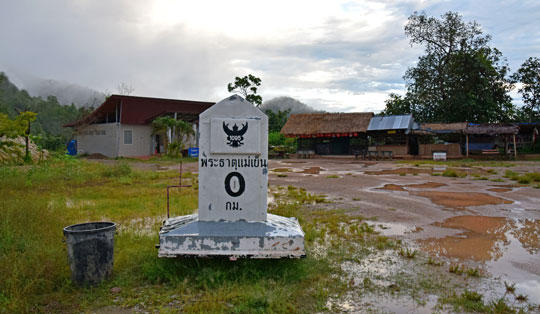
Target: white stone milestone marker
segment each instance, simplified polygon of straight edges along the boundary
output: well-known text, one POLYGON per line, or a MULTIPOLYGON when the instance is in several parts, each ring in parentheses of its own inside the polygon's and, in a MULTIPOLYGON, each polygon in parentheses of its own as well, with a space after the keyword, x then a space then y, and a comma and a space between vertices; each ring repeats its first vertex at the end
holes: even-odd
POLYGON ((237 96, 233 96, 218 103, 201 114, 199 120, 200 131, 199 150, 199 221, 217 221, 221 220, 232 221, 244 220, 249 221, 266 221, 267 217, 268 151, 268 119, 266 115, 250 103, 237 96))
POLYGON ((159 234, 160 241, 158 257, 193 256, 217 256, 262 258, 305 257, 304 244, 304 234, 296 219, 267 214, 268 156, 268 117, 253 105, 239 96, 235 95, 219 102, 202 113, 199 117, 200 136, 199 141, 199 205, 198 214, 170 218, 166 220, 159 234))

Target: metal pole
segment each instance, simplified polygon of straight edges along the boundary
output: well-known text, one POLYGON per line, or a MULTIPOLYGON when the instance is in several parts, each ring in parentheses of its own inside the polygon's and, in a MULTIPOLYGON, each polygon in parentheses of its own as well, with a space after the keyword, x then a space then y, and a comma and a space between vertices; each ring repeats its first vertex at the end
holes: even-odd
POLYGON ((516 138, 515 134, 513 134, 513 138, 514 152, 514 157, 517 158, 517 151, 516 142, 516 138))
POLYGON ((169 190, 170 186, 167 186, 167 219, 170 218, 169 209, 169 190))
POLYGON ((466 135, 466 155, 468 159, 469 156, 469 138, 467 133, 466 135))

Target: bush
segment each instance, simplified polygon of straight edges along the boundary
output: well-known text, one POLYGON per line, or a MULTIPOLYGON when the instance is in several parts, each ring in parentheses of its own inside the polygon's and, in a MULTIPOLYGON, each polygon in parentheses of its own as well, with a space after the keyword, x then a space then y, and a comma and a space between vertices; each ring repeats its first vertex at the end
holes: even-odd
POLYGON ((102 172, 102 176, 107 177, 116 177, 127 176, 131 174, 132 170, 130 166, 126 162, 122 162, 112 167, 106 167, 102 172))
POLYGON ((282 134, 278 132, 274 131, 275 132, 269 132, 268 136, 268 140, 269 150, 271 150, 271 147, 281 147, 287 152, 292 153, 296 152, 297 143, 296 138, 288 138, 286 137, 282 134))

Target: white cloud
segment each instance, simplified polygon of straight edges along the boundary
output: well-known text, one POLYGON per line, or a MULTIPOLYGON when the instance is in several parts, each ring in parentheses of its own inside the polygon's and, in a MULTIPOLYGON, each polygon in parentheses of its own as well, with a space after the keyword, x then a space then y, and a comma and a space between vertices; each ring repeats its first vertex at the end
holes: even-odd
POLYGON ((540 56, 539 8, 537 2, 518 2, 508 3, 485 1, 474 2, 458 1, 316 1, 310 0, 288 1, 284 0, 266 1, 182 1, 164 0, 144 1, 52 0, 48 2, 21 0, 4 4, 5 10, 0 11, 0 40, 6 43, 0 51, 0 70, 25 72, 40 77, 68 81, 103 91, 113 91, 120 82, 131 84, 138 95, 216 101, 227 96, 226 85, 236 77, 250 73, 262 78, 260 92, 265 99, 281 95, 295 97, 308 104, 329 111, 354 111, 381 110, 388 93, 404 91, 402 77, 407 67, 413 65, 422 48, 411 48, 403 30, 408 17, 415 9, 436 17, 449 10, 463 12, 465 20, 476 20, 484 27, 511 62, 521 64, 525 56, 540 56))

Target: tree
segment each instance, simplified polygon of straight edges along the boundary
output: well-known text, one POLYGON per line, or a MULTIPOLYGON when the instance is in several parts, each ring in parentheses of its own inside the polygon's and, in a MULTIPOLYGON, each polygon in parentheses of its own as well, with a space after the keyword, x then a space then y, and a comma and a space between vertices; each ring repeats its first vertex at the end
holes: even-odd
POLYGON ((390 93, 389 98, 385 102, 385 109, 380 113, 383 115, 399 115, 410 114, 414 112, 415 110, 408 99, 394 93, 390 93))
POLYGON ((191 136, 195 135, 195 132, 193 128, 192 124, 182 120, 174 120, 173 118, 172 129, 173 138, 169 146, 169 155, 173 155, 176 156, 180 155, 181 150, 183 150, 185 145, 184 144, 184 138, 187 142, 191 136), (174 147, 174 152, 173 150, 171 147, 174 147))
POLYGON ((403 99, 392 96, 387 102, 386 112, 400 111, 409 109, 418 121, 449 122, 498 122, 510 119, 514 112, 510 97, 508 93, 511 87, 510 81, 506 78, 509 69, 500 52, 495 48, 489 47, 490 35, 484 35, 476 22, 464 22, 458 13, 448 12, 439 19, 416 13, 410 16, 404 32, 410 39, 411 46, 419 44, 425 46, 425 55, 419 57, 417 65, 408 69, 404 76, 407 87, 407 93, 403 99))
POLYGON ((166 154, 171 155, 178 155, 184 146, 183 141, 188 139, 195 134, 193 127, 190 123, 182 120, 176 120, 169 116, 162 116, 157 118, 152 121, 153 135, 158 134, 163 137, 164 141, 164 149, 166 154), (171 130, 171 140, 169 144, 168 131, 171 130))
POLYGON ((250 74, 247 76, 241 77, 235 77, 235 82, 228 84, 227 88, 230 93, 235 92, 239 93, 244 96, 245 99, 254 104, 258 107, 262 104, 262 97, 259 95, 257 95, 257 86, 261 86, 261 79, 250 74))
POLYGON ((25 136, 27 132, 29 123, 36 119, 36 113, 27 111, 23 111, 14 120, 10 119, 7 115, 0 113, 0 137, 13 138, 20 136, 25 136))
MULTIPOLYGON (((24 160, 26 162, 30 162, 31 158, 29 150, 30 125, 32 121, 36 120, 36 113, 28 111, 23 111, 13 120, 9 119, 7 115, 0 113, 0 137, 15 138, 20 136, 24 136, 26 144, 24 160)), ((4 145, 0 140, 0 146, 4 145)))
POLYGON ((531 122, 540 120, 540 59, 535 57, 530 57, 522 64, 518 71, 513 74, 512 77, 513 82, 522 84, 518 91, 522 96, 524 105, 520 110, 525 117, 531 122))
POLYGON ((269 132, 280 132, 283 126, 284 126, 288 119, 291 109, 287 109, 285 110, 278 110, 276 114, 273 110, 265 110, 265 113, 268 117, 269 132))
POLYGON ((158 117, 152 121, 152 135, 159 135, 163 138, 164 142, 164 152, 167 153, 169 142, 168 134, 167 134, 169 129, 171 128, 174 123, 175 119, 171 117, 167 116, 160 116, 162 117, 158 117))
POLYGON ((121 95, 130 95, 132 92, 133 94, 134 88, 131 86, 133 85, 129 85, 123 82, 117 86, 117 90, 120 96, 121 95))

